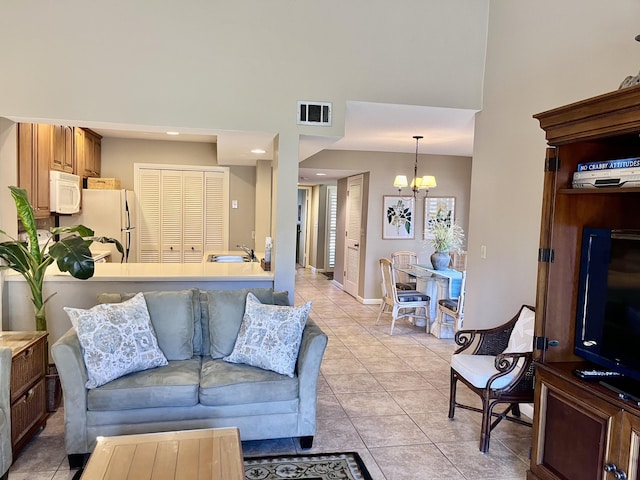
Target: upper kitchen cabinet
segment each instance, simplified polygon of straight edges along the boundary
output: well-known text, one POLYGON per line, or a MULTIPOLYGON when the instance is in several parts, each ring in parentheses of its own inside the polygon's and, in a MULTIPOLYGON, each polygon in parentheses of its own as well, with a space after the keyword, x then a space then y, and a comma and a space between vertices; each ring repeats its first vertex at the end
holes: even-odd
POLYGON ((70 173, 75 173, 74 164, 74 134, 73 127, 62 125, 53 125, 53 153, 50 166, 51 169, 70 173))
POLYGON ((54 130, 53 125, 20 123, 18 127, 18 185, 26 190, 36 218, 48 217, 50 213, 49 192, 49 176, 50 166, 52 162, 54 146, 54 130))
POLYGON ((90 130, 74 127, 75 155, 78 176, 79 175, 84 178, 89 177, 99 177, 101 169, 101 136, 90 130))

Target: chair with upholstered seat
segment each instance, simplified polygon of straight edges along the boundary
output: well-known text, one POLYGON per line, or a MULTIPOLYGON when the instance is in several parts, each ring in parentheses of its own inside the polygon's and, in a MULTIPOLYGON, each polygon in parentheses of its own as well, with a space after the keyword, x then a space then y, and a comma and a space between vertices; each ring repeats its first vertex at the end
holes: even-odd
POLYGON ((466 271, 463 271, 460 287, 460 295, 456 298, 446 298, 438 300, 437 313, 433 328, 433 334, 439 338, 452 338, 455 333, 462 329, 463 325, 466 279, 466 271), (450 317, 451 321, 448 320, 450 317))
POLYGON ((12 463, 11 426, 10 395, 10 379, 12 355, 11 349, 7 347, 0 347, 0 480, 8 480, 8 470, 12 463))
POLYGON ((382 303, 376 323, 377 326, 384 311, 390 308, 392 316, 390 335, 393 335, 394 326, 397 319, 409 317, 416 319, 421 318, 425 320, 427 333, 429 332, 430 325, 429 314, 430 297, 423 293, 414 290, 398 291, 396 284, 396 280, 395 271, 390 260, 386 258, 379 258, 382 277, 382 303), (425 313, 422 314, 417 313, 420 309, 425 313))
POLYGON ((394 268, 396 269, 396 286, 398 290, 416 290, 416 280, 406 273, 397 270, 399 268, 407 267, 418 263, 418 257, 416 253, 411 251, 399 251, 391 253, 391 261, 394 268))
POLYGON ((534 399, 534 367, 532 354, 535 311, 533 307, 523 305, 515 316, 507 322, 494 328, 482 330, 462 330, 456 333, 455 340, 460 347, 451 357, 451 373, 449 419, 453 419, 456 407, 462 408, 482 413, 482 418, 479 450, 484 453, 488 451, 491 431, 503 420, 507 420, 528 426, 532 424, 520 418, 519 403, 532 403, 534 399), (459 403, 456 399, 456 387, 458 379, 482 399, 482 409, 459 403), (494 413, 494 407, 500 403, 509 404, 502 413, 494 413))

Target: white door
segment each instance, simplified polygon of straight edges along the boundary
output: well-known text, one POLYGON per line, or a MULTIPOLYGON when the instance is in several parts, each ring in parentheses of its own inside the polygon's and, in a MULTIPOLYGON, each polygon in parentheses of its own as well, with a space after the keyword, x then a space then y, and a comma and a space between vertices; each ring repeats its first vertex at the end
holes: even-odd
POLYGON ((161 172, 158 170, 140 170, 137 190, 137 194, 139 199, 137 221, 138 227, 136 232, 138 239, 139 261, 143 263, 160 263, 160 247, 161 243, 160 226, 160 214, 161 210, 160 201, 160 176, 161 172))
POLYGON ((139 262, 201 262, 206 250, 228 250, 228 206, 229 178, 228 167, 198 167, 137 164, 134 168, 134 177, 138 199, 138 228, 139 262))
POLYGON ((343 287, 346 292, 355 297, 358 295, 360 262, 362 208, 363 175, 358 175, 348 178, 347 189, 346 214, 345 253, 344 266, 345 266, 343 287))

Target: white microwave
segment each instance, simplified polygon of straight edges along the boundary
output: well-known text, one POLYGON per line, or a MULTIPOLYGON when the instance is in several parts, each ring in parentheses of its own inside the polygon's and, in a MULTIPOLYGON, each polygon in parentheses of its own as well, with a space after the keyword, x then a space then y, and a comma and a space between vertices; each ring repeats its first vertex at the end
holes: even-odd
POLYGON ((53 170, 50 173, 50 210, 52 213, 71 214, 76 213, 80 211, 81 196, 80 183, 80 176, 53 170))

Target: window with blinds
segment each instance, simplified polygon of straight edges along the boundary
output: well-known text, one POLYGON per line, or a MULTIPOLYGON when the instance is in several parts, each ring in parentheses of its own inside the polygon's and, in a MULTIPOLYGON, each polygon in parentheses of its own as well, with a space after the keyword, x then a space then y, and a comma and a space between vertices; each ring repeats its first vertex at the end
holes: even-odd
POLYGON ((327 257, 325 263, 329 268, 333 269, 335 265, 335 256, 337 227, 337 186, 327 186, 327 218, 326 222, 327 226, 327 238, 326 243, 327 247, 326 252, 327 257))

